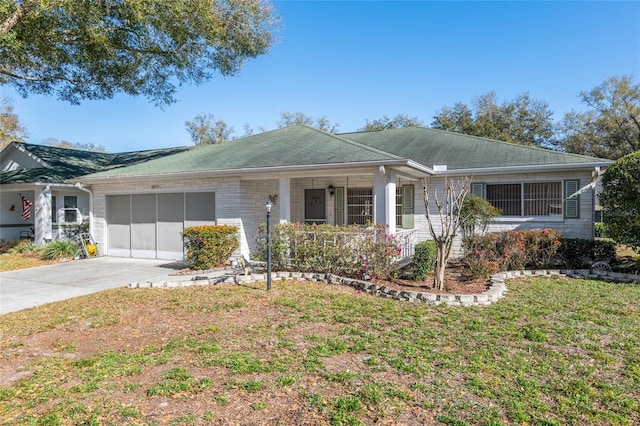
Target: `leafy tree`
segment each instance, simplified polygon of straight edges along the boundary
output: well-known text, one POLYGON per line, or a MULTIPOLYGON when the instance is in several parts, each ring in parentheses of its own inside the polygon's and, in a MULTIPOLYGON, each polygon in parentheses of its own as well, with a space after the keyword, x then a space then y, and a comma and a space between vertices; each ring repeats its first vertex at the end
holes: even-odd
POLYGON ((600 202, 604 209, 604 220, 607 235, 619 243, 629 245, 640 253, 640 150, 619 158, 606 170, 602 178, 603 189, 600 195, 600 202))
POLYGON ((177 84, 188 83, 200 84, 210 79, 214 71, 226 76, 237 74, 245 60, 264 54, 272 44, 277 21, 271 5, 263 0, 191 0, 187 1, 133 0, 72 1, 68 0, 0 0, 0 84, 11 84, 24 96, 31 94, 55 95, 60 99, 76 104, 82 100, 111 98, 117 93, 143 95, 160 106, 173 102, 177 84))
POLYGON ((399 114, 394 117, 390 119, 386 114, 381 119, 377 119, 372 121, 366 120, 366 126, 360 129, 362 131, 373 131, 391 129, 395 128, 416 127, 422 127, 424 124, 415 117, 411 118, 404 114, 399 114))
POLYGON ((230 136, 234 131, 233 127, 222 120, 216 120, 213 114, 198 113, 192 121, 186 121, 185 125, 195 145, 219 144, 230 140, 230 136))
POLYGON ((635 83, 632 76, 612 77, 590 91, 580 93, 581 100, 589 108, 583 112, 573 111, 566 113, 560 124, 560 136, 557 142, 558 147, 568 152, 607 158, 616 159, 634 151, 640 150, 640 85, 635 83))
POLYGON ((433 128, 471 135, 475 132, 474 123, 473 110, 467 105, 458 101, 451 107, 444 107, 438 111, 438 115, 434 117, 434 122, 431 123, 433 128))
POLYGON ((12 142, 17 141, 23 141, 28 135, 26 128, 21 124, 18 115, 14 113, 13 101, 7 97, 0 99, 0 150, 12 142))
POLYGON ((107 152, 105 147, 102 145, 96 145, 92 143, 77 143, 64 140, 58 140, 54 138, 49 138, 44 141, 44 144, 49 146, 61 148, 80 150, 87 151, 100 152, 102 153, 107 152))
POLYGON ((459 102, 452 107, 445 107, 438 111, 431 124, 433 128, 489 138, 518 144, 540 146, 550 146, 554 136, 553 114, 550 110, 547 103, 531 99, 528 93, 519 94, 512 100, 498 104, 495 92, 489 92, 473 99, 471 107, 459 102))
POLYGON ((286 127, 295 124, 303 124, 331 133, 337 133, 340 124, 332 124, 325 116, 318 118, 311 117, 301 112, 292 113, 286 112, 282 112, 280 115, 281 119, 276 124, 278 128, 286 127))

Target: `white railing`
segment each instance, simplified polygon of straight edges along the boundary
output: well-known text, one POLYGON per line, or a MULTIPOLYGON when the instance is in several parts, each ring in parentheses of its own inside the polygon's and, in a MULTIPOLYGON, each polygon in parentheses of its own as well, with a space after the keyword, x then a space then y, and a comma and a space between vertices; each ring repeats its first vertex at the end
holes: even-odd
POLYGON ((396 231, 395 237, 399 244, 401 248, 401 252, 398 260, 403 260, 411 258, 414 254, 415 250, 415 246, 417 243, 418 233, 418 229, 401 229, 396 231))

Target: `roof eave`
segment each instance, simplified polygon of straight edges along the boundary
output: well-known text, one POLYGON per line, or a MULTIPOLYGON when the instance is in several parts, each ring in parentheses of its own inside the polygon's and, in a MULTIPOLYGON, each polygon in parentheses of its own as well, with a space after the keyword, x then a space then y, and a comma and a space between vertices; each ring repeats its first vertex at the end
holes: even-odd
POLYGON ((575 163, 566 163, 535 165, 528 165, 497 167, 477 168, 455 169, 451 169, 444 171, 438 171, 433 173, 437 175, 482 175, 500 173, 500 174, 509 173, 517 173, 535 171, 549 171, 568 170, 591 169, 598 167, 601 168, 605 168, 611 165, 614 161, 593 161, 595 162, 575 163))
POLYGON ((307 173, 315 171, 324 171, 334 169, 348 169, 350 170, 386 166, 392 167, 397 166, 407 166, 410 162, 419 167, 419 164, 405 159, 390 159, 386 160, 378 160, 357 162, 341 163, 329 163, 309 165, 278 166, 270 167, 196 171, 190 172, 169 172, 152 174, 136 175, 124 175, 105 177, 78 177, 66 181, 71 182, 96 183, 115 181, 143 181, 160 178, 165 179, 178 176, 182 178, 225 177, 233 176, 260 175, 307 173))

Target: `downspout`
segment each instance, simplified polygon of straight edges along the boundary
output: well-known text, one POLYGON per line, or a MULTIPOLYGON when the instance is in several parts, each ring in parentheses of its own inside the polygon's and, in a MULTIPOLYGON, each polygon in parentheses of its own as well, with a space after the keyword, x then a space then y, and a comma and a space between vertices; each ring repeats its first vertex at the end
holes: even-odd
POLYGON ((88 193, 89 195, 89 233, 92 237, 93 235, 93 203, 94 201, 93 196, 93 192, 89 189, 85 187, 79 182, 77 182, 74 186, 78 189, 88 193))
POLYGON ((597 165, 592 173, 593 182, 592 195, 592 209, 591 207, 592 215, 592 231, 591 240, 595 240, 596 235, 595 234, 595 228, 596 220, 595 222, 596 210, 596 194, 597 182, 600 176, 600 167, 597 165))

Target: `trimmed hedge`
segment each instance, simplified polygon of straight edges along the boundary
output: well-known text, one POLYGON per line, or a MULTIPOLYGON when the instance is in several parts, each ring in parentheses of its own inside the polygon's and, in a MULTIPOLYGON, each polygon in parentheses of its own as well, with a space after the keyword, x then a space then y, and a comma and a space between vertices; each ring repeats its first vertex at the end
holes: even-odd
POLYGON ((185 228, 182 234, 186 250, 186 258, 193 268, 202 270, 209 269, 223 265, 240 245, 237 227, 229 225, 206 225, 204 226, 195 226, 185 228))
POLYGON ((437 246, 435 240, 427 240, 416 244, 414 255, 412 259, 411 272, 413 279, 418 280, 424 280, 429 272, 433 271, 437 256, 437 246))

